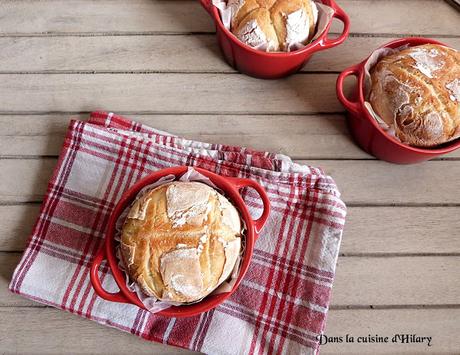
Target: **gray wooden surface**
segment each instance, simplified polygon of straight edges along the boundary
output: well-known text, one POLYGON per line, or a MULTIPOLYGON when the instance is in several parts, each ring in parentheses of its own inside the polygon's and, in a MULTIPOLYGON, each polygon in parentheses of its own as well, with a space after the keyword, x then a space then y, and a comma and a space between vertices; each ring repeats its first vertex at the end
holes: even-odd
POLYGON ((214 38, 212 22, 195 0, 158 1, 148 0, 126 0, 16 1, 0 0, 0 330, 0 350, 6 353, 143 353, 174 354, 188 352, 142 341, 132 336, 10 294, 7 285, 35 219, 70 118, 85 118, 90 110, 105 109, 125 114, 147 124, 193 139, 245 146, 287 154, 300 162, 322 167, 336 179, 349 210, 326 331, 331 336, 406 333, 433 337, 432 345, 329 344, 322 347, 322 353, 458 353, 460 349, 460 218, 460 151, 434 161, 412 166, 397 166, 375 160, 354 145, 346 129, 342 108, 335 97, 334 85, 337 73, 366 56, 370 50, 394 38, 409 35, 431 36, 460 50, 460 13, 443 1, 411 0, 338 0, 352 19, 352 34, 343 46, 316 55, 300 73, 284 80, 270 81, 257 80, 237 73, 223 61, 214 38))

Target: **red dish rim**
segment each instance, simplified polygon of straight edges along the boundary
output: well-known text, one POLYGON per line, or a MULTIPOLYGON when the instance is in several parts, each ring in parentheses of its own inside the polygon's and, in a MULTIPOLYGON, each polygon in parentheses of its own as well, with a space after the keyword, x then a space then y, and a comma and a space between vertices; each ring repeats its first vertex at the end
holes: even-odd
MULTIPOLYGON (((270 203, 265 191, 259 184, 252 180, 220 176, 201 168, 193 167, 198 172, 208 177, 217 187, 221 189, 239 211, 246 225, 245 242, 245 248, 239 276, 233 288, 230 292, 217 295, 207 296, 203 301, 190 305, 171 307, 155 314, 173 317, 184 317, 196 315, 209 310, 217 306, 227 299, 237 289, 248 269, 252 256, 255 241, 268 218, 270 211, 270 203), (260 218, 254 222, 239 192, 242 187, 250 187, 255 189, 259 194, 263 202, 264 210, 260 218)), ((90 275, 93 286, 97 294, 108 300, 118 302, 131 303, 145 309, 143 304, 136 295, 127 288, 125 280, 126 275, 118 266, 118 260, 115 254, 115 245, 114 238, 116 222, 123 211, 133 200, 141 189, 164 176, 171 175, 178 177, 184 174, 189 167, 183 166, 163 169, 149 175, 140 180, 125 192, 115 207, 109 219, 105 240, 105 244, 98 254, 93 262, 90 275), (121 291, 117 293, 108 293, 102 287, 98 274, 98 268, 105 255, 114 278, 121 291)))
POLYGON ((230 38, 233 43, 246 50, 258 55, 272 58, 291 57, 334 47, 344 42, 347 37, 348 37, 350 28, 350 23, 348 15, 336 4, 334 0, 321 0, 322 3, 331 7, 334 11, 333 16, 320 36, 312 42, 307 45, 303 48, 292 52, 267 52, 255 49, 239 40, 236 36, 223 25, 221 17, 218 8, 211 4, 210 7, 211 14, 219 28, 230 38), (332 40, 327 40, 327 37, 334 18, 337 18, 344 23, 344 27, 340 36, 332 40))
MULTIPOLYGON (((337 83, 337 93, 340 100, 347 110, 354 114, 363 115, 371 122, 373 126, 381 132, 388 140, 402 148, 409 150, 416 153, 421 153, 427 155, 435 155, 435 156, 452 152, 460 147, 460 138, 444 144, 442 148, 421 148, 415 147, 402 143, 395 138, 387 134, 387 133, 370 114, 364 106, 364 66, 370 56, 358 64, 345 69, 339 76, 337 83), (355 75, 358 79, 358 101, 356 102, 351 101, 346 98, 343 92, 343 79, 349 75, 355 75)), ((447 46, 446 44, 429 38, 417 37, 410 37, 394 40, 377 48, 396 48, 408 44, 410 47, 425 44, 437 44, 447 46)))

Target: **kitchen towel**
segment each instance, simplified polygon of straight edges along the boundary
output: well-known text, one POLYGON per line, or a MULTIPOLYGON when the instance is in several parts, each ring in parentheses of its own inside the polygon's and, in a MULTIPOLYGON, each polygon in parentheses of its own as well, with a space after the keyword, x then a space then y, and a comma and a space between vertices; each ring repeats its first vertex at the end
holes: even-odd
MULTIPOLYGON (((111 113, 94 112, 87 121, 71 120, 58 162, 49 184, 40 213, 25 251, 10 283, 10 290, 28 298, 131 333, 148 340, 212 354, 270 354, 274 353, 315 354, 319 350, 318 337, 324 330, 340 243, 347 211, 334 181, 320 169, 297 164, 286 156, 236 147, 192 141, 160 131, 111 113), (255 246, 254 255, 248 272, 238 289, 226 302, 211 311, 189 318, 167 318, 144 311, 133 305, 108 302, 94 294, 89 277, 89 269, 94 256, 103 243, 105 228, 111 212, 124 191, 142 177, 156 170, 179 165, 197 166, 222 175, 254 179, 266 189, 272 206, 271 215, 255 246)), ((262 204, 255 192, 249 189, 242 192, 245 202, 254 218, 261 214, 262 204)), ((105 264, 100 271, 104 287, 111 292, 117 291, 116 284, 105 264)))

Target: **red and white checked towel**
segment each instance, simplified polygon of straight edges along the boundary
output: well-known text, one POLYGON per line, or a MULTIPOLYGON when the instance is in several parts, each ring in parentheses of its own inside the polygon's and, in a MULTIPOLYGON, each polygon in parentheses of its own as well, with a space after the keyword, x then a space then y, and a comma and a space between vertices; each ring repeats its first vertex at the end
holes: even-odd
MULTIPOLYGON (((319 169, 295 164, 286 156, 254 151, 243 148, 189 141, 151 128, 110 113, 92 113, 88 122, 71 121, 62 151, 47 191, 39 217, 22 258, 14 273, 10 286, 10 290, 33 300, 62 309, 150 340, 212 354, 270 354, 274 353, 313 354, 318 352, 317 336, 323 331, 330 298, 331 290, 346 212, 346 208, 333 181, 319 169), (108 302, 96 296, 90 284, 89 270, 93 257, 102 244, 109 215, 123 192, 140 178, 156 170, 177 165, 199 166, 222 175, 244 177, 256 180, 266 189, 272 205, 271 215, 255 247, 252 263, 241 285, 228 301, 213 310, 195 317, 178 319, 161 317, 139 309, 135 306, 108 302)), ((244 199, 254 217, 261 213, 262 205, 256 194, 249 190, 244 193, 244 199)), ((109 271, 104 266, 101 270, 104 287, 110 291, 116 291, 117 287, 109 271)))

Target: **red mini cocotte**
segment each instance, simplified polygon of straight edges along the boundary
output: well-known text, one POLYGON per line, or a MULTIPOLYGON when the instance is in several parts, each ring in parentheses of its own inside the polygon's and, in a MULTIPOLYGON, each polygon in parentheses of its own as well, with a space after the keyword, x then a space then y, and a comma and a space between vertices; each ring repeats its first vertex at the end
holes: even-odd
MULTIPOLYGON (((155 314, 171 317, 190 317, 208 311, 222 303, 234 292, 241 282, 248 269, 252 257, 254 245, 269 216, 270 210, 270 202, 264 189, 256 182, 249 179, 228 177, 224 177, 200 168, 194 167, 195 170, 210 179, 213 184, 222 191, 238 210, 246 226, 246 230, 244 235, 245 247, 241 263, 239 275, 231 291, 226 293, 207 296, 202 301, 190 305, 172 306, 155 314), (263 203, 263 212, 259 219, 253 220, 239 192, 243 187, 251 187, 257 191, 263 203)), ((114 239, 116 223, 121 214, 132 202, 142 188, 155 182, 165 176, 174 175, 178 178, 187 172, 188 166, 182 166, 164 169, 153 173, 142 179, 124 193, 110 217, 105 238, 105 244, 97 254, 91 267, 90 278, 95 291, 99 296, 109 301, 134 304, 141 308, 146 309, 144 305, 135 293, 128 289, 126 285, 126 274, 119 268, 114 239), (109 267, 120 291, 116 293, 110 293, 104 290, 98 275, 98 270, 101 263, 106 257, 109 267)))
POLYGON ((200 0, 201 3, 211 16, 215 23, 217 38, 221 49, 228 63, 237 70, 248 75, 260 78, 269 79, 274 79, 284 77, 298 71, 310 58, 316 52, 334 47, 344 42, 348 36, 349 32, 350 23, 348 15, 336 4, 334 0, 322 0, 322 3, 330 7, 334 10, 333 16, 326 28, 320 36, 304 48, 291 52, 266 52, 255 49, 243 43, 227 29, 225 27, 222 22, 219 11, 212 3, 212 0, 200 0), (329 39, 328 34, 334 17, 343 22, 344 26, 341 35, 334 39, 329 39))
MULTIPOLYGON (((382 160, 394 163, 407 164, 422 162, 456 150, 460 147, 460 139, 441 145, 440 147, 427 149, 414 147, 404 144, 388 134, 385 131, 371 115, 364 106, 365 99, 364 88, 364 68, 367 59, 358 64, 345 69, 339 76, 337 80, 336 87, 337 97, 346 109, 348 113, 348 126, 351 133, 358 145, 368 153, 382 160), (357 77, 357 84, 352 94, 352 99, 348 99, 343 92, 343 83, 345 78, 350 75, 357 77)), ((414 46, 432 43, 446 46, 442 43, 428 38, 404 38, 393 41, 382 46, 379 48, 397 48, 405 45, 414 46)))

